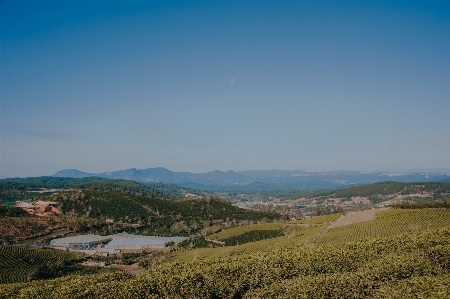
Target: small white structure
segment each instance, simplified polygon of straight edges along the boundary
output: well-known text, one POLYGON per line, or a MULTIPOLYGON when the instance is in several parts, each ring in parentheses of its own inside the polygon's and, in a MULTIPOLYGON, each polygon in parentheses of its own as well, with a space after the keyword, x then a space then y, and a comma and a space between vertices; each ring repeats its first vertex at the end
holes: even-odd
POLYGON ((28 202, 24 201, 16 201, 15 203, 15 207, 22 208, 32 208, 34 207, 33 203, 28 202))
POLYGON ((33 205, 44 206, 49 206, 58 204, 56 202, 42 201, 37 201, 33 203, 35 204, 33 205))

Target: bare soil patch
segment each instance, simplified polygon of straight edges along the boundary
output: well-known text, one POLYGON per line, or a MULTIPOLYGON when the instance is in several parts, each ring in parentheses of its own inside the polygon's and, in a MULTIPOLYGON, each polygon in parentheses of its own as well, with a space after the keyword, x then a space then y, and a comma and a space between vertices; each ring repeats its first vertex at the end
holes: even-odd
POLYGON ((100 263, 95 261, 86 261, 80 264, 83 266, 92 267, 99 267, 100 265, 100 263))
POLYGON ((137 264, 127 265, 115 264, 111 264, 110 267, 115 268, 120 270, 129 272, 133 274, 137 274, 140 273, 140 269, 138 265, 137 264))
POLYGON ((368 210, 352 212, 345 214, 340 216, 336 221, 332 222, 328 229, 344 226, 357 223, 369 221, 374 220, 376 219, 375 212, 379 210, 371 209, 373 210, 368 210))

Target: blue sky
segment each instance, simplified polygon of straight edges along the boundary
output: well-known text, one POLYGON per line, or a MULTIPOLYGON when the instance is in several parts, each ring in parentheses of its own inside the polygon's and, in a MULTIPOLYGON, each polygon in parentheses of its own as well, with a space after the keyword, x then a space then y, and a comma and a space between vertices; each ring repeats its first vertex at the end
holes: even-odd
POLYGON ((100 172, 132 168, 165 167, 174 171, 206 172, 215 170, 298 169, 310 171, 407 169, 420 168, 450 168, 450 1, 67 1, 18 1, 2 0, 0 4, 1 45, 0 128, 0 178, 51 175, 62 169, 73 168, 89 172, 100 172))

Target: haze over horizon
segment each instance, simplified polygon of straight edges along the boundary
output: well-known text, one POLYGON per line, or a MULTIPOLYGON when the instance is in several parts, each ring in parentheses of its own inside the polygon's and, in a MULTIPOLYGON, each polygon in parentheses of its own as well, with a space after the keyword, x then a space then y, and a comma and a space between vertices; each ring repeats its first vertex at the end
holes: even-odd
MULTIPOLYGON (((340 171, 342 172, 346 171, 365 172, 371 172, 402 173, 418 173, 422 172, 427 173, 435 173, 450 174, 450 169, 444 168, 422 168, 418 169, 382 169, 370 171, 364 170, 355 170, 337 169, 325 171, 317 171, 317 173, 326 172, 333 172, 340 171)), ((191 173, 207 173, 217 171, 224 172, 233 171, 237 172, 254 171, 297 171, 308 172, 312 173, 315 171, 310 171, 299 169, 252 169, 240 170, 236 171, 232 169, 215 169, 215 170, 203 172, 193 172, 185 171, 191 173)), ((143 168, 139 168, 133 167, 125 169, 118 169, 110 171, 91 172, 89 173, 97 174, 108 173, 117 171, 121 171, 134 169, 140 171, 138 170, 155 169, 160 168, 174 172, 177 172, 162 166, 156 166, 158 167, 143 168)), ((86 172, 81 169, 69 168, 71 169, 61 169, 56 173, 52 175, 54 175, 60 172, 75 170, 74 171, 86 172)))
POLYGON ((0 6, 0 178, 51 175, 64 168, 96 173, 133 168, 140 169, 162 167, 175 171, 203 173, 217 170, 284 169, 316 172, 338 170, 372 171, 392 169, 450 169, 450 1, 99 1, 18 1, 2 0, 0 6))
POLYGON ((117 169, 106 171, 97 171, 93 172, 83 171, 83 169, 70 168, 66 169, 61 169, 54 173, 46 173, 29 176, 19 176, 11 177, 13 176, 0 177, 0 179, 29 178, 27 177, 48 177, 52 176, 61 177, 78 177, 78 172, 83 173, 84 178, 86 173, 92 176, 99 176, 110 175, 114 173, 123 173, 134 169, 139 172, 151 170, 162 169, 170 173, 177 174, 185 173, 190 174, 211 174, 215 172, 227 173, 232 172, 238 173, 255 172, 301 172, 307 175, 331 173, 342 174, 348 172, 364 174, 381 174, 390 176, 391 175, 402 175, 419 174, 423 175, 427 174, 434 175, 450 175, 450 168, 427 168, 405 169, 382 169, 366 171, 368 170, 358 170, 338 169, 322 171, 310 171, 299 169, 247 169, 243 170, 223 169, 217 169, 209 171, 200 172, 190 171, 176 171, 160 166, 155 167, 141 168, 134 167, 123 169, 117 169))

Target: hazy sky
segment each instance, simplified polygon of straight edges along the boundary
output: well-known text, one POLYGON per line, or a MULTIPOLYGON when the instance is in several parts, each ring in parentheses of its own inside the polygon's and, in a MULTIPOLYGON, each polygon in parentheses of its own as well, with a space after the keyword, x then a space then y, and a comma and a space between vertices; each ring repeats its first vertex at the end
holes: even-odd
POLYGON ((215 170, 298 169, 310 171, 433 168, 450 168, 450 1, 97 1, 19 1, 1 0, 0 4, 1 40, 0 177, 51 175, 62 169, 73 168, 89 172, 100 172, 132 168, 164 167, 174 171, 206 172, 215 170))

